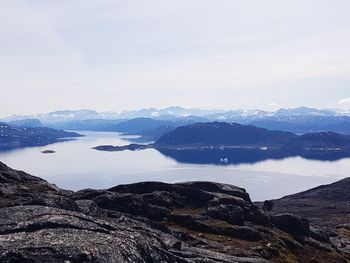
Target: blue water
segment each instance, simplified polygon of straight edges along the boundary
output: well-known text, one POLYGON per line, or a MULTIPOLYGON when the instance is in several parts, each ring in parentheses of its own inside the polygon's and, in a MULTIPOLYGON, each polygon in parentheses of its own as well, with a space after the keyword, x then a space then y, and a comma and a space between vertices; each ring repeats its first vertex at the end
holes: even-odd
POLYGON ((85 188, 107 188, 115 185, 145 181, 177 182, 195 180, 206 180, 222 182, 236 185, 246 189, 254 201, 277 198, 324 184, 334 182, 349 175, 350 167, 350 159, 348 158, 333 162, 309 160, 298 157, 287 158, 282 160, 269 160, 251 164, 244 164, 224 166, 191 164, 178 163, 174 160, 163 155, 156 150, 150 149, 140 151, 104 152, 91 149, 91 147, 107 144, 122 145, 130 143, 126 138, 115 133, 101 132, 79 132, 87 136, 71 141, 63 142, 41 147, 35 147, 0 153, 0 161, 16 169, 23 170, 31 174, 41 177, 58 186, 66 189, 77 190, 85 188), (44 154, 40 152, 47 149, 57 151, 53 154, 44 154))

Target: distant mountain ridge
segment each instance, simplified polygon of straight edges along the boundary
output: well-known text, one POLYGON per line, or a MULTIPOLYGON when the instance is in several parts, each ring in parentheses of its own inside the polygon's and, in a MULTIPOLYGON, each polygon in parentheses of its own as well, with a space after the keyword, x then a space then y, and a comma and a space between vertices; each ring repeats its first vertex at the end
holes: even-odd
POLYGON ((37 119, 44 123, 66 122, 71 121, 81 120, 98 119, 118 119, 118 114, 114 112, 98 112, 91 110, 84 109, 82 110, 63 110, 46 113, 42 114, 32 115, 15 115, 2 119, 3 122, 8 122, 21 120, 26 119, 37 119))
POLYGON ((41 121, 37 119, 23 119, 19 120, 16 120, 8 122, 8 124, 12 126, 23 127, 43 127, 43 125, 41 121))
POLYGON ((248 126, 234 123, 218 122, 208 122, 204 123, 197 123, 185 126, 179 127, 172 131, 163 135, 160 139, 155 142, 155 145, 160 146, 164 145, 171 146, 199 146, 203 145, 208 146, 223 145, 236 146, 241 145, 264 146, 270 145, 268 146, 281 147, 285 142, 297 137, 298 136, 290 132, 278 131, 272 131, 250 125, 248 126))
POLYGON ((38 119, 43 122, 56 122, 95 119, 121 119, 144 118, 159 118, 163 119, 175 117, 183 117, 194 116, 203 117, 211 119, 224 120, 231 120, 237 118, 251 118, 255 119, 271 117, 280 118, 291 116, 321 116, 325 117, 344 116, 350 116, 350 113, 336 109, 319 109, 303 107, 288 109, 283 108, 276 111, 266 111, 257 109, 253 110, 241 110, 243 109, 227 110, 217 109, 211 110, 207 110, 195 108, 185 108, 177 106, 170 107, 159 109, 155 108, 151 108, 136 110, 125 111, 118 113, 113 111, 105 112, 99 112, 87 109, 77 110, 63 110, 34 115, 15 115, 2 119, 2 121, 6 122, 25 119, 38 119))
POLYGON ((99 112, 92 110, 85 109, 81 110, 63 110, 51 112, 43 114, 31 115, 15 115, 2 119, 2 121, 7 122, 26 119, 38 119, 44 123, 72 121, 82 120, 101 119, 111 120, 116 119, 122 119, 145 118, 154 118, 167 119, 177 117, 200 116, 208 115, 220 112, 225 112, 222 110, 205 110, 192 108, 188 109, 176 106, 161 109, 153 108, 144 109, 128 111, 124 111, 119 113, 113 111, 107 112, 99 112))
POLYGON ((112 112, 97 112, 92 110, 62 111, 57 111, 45 114, 41 114, 33 116, 13 116, 3 119, 4 122, 14 122, 13 124, 19 123, 19 126, 25 126, 24 123, 28 123, 33 127, 30 123, 35 119, 44 126, 61 129, 76 130, 103 131, 113 131, 130 133, 143 135, 147 132, 147 137, 156 140, 163 134, 175 127, 197 122, 220 121, 231 123, 237 123, 245 125, 252 125, 272 130, 286 131, 300 134, 330 131, 343 134, 350 134, 350 113, 334 109, 318 109, 303 107, 291 109, 281 109, 272 112, 261 110, 239 110, 241 109, 227 111, 219 110, 186 109, 181 107, 169 107, 162 109, 151 108, 132 111, 125 111, 120 113, 112 112), (125 132, 121 127, 123 121, 135 123, 139 122, 145 118, 149 120, 143 123, 143 128, 132 129, 134 125, 130 125, 129 129, 125 132))

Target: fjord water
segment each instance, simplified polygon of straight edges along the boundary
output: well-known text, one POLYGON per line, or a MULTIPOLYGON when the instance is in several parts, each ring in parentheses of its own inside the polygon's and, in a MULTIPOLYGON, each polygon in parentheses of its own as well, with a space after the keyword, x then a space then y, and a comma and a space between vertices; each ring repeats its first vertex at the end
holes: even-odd
POLYGON ((8 152, 0 152, 0 160, 14 169, 18 169, 43 178, 64 189, 79 190, 85 188, 108 188, 114 185, 147 181, 176 182, 198 180, 214 181, 232 184, 245 188, 249 193, 254 201, 276 198, 308 189, 323 184, 328 184, 349 176, 350 166, 350 159, 348 158, 337 161, 323 161, 307 160, 300 157, 294 157, 281 160, 268 160, 252 164, 226 165, 227 166, 191 164, 179 163, 154 149, 139 151, 105 152, 90 149, 99 145, 124 145, 130 143, 125 136, 121 136, 115 133, 101 132, 78 132, 86 136, 72 141, 68 141, 45 146, 20 149, 8 152), (54 154, 42 154, 42 150, 55 150, 54 154))

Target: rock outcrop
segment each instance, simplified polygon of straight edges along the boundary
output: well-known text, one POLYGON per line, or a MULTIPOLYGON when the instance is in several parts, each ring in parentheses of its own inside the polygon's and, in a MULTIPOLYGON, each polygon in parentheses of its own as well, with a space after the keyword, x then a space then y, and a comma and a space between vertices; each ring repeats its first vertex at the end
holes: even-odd
POLYGON ((350 258, 346 245, 340 237, 333 243, 321 229, 310 228, 308 220, 290 214, 272 215, 264 212, 251 202, 250 198, 244 189, 235 186, 210 182, 193 182, 168 184, 157 182, 147 182, 118 186, 104 190, 87 189, 76 192, 63 190, 41 179, 19 171, 13 170, 0 162, 0 262, 126 262, 244 262, 248 263, 279 262, 349 262, 350 258))
POLYGON ((273 211, 279 213, 292 213, 303 217, 307 217, 313 224, 320 226, 334 226, 349 223, 350 221, 350 178, 346 178, 331 184, 319 186, 306 191, 284 197, 280 199, 270 201, 274 204, 273 211))

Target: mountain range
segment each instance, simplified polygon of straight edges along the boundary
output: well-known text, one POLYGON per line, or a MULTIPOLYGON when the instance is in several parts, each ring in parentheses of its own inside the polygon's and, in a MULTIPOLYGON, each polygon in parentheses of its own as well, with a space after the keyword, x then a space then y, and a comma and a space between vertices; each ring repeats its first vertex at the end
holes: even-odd
POLYGON ((102 119, 108 120, 119 119, 147 118, 164 119, 170 119, 176 117, 199 116, 204 116, 213 114, 225 111, 221 110, 205 110, 192 108, 186 109, 181 107, 175 106, 161 109, 153 108, 144 109, 129 111, 124 111, 120 113, 114 112, 113 111, 107 112, 99 112, 92 110, 85 109, 81 110, 63 110, 46 113, 42 114, 32 115, 13 115, 6 118, 2 119, 2 121, 6 122, 25 119, 37 119, 44 123, 64 122, 81 120, 102 119))
POLYGON ((232 110, 222 110, 218 109, 214 110, 208 110, 193 108, 185 108, 177 106, 168 107, 160 109, 154 108, 150 108, 137 110, 125 111, 118 113, 113 111, 105 112, 99 112, 92 110, 85 109, 81 110, 63 110, 34 115, 13 115, 1 120, 5 122, 24 119, 38 119, 43 122, 58 122, 93 119, 121 119, 144 118, 167 119, 175 117, 184 117, 193 116, 204 117, 210 119, 224 120, 243 119, 257 119, 271 117, 280 118, 282 119, 291 116, 321 116, 325 117, 344 116, 350 116, 350 112, 338 109, 319 109, 304 107, 285 109, 283 108, 276 111, 252 110, 244 110, 240 109, 232 110))
POLYGON ((350 116, 348 112, 331 109, 316 109, 304 107, 292 109, 282 109, 272 112, 260 110, 234 110, 228 111, 216 110, 187 109, 180 107, 168 107, 170 108, 160 109, 152 108, 133 111, 125 111, 120 113, 112 112, 104 112, 100 113, 92 110, 64 111, 59 111, 31 116, 12 116, 1 120, 15 126, 43 126, 60 129, 77 130, 104 131, 111 131, 144 135, 144 140, 156 140, 165 132, 169 131, 179 126, 198 122, 219 121, 257 126, 263 128, 274 130, 288 131, 299 134, 315 132, 325 132, 330 131, 345 134, 350 134, 350 116))

